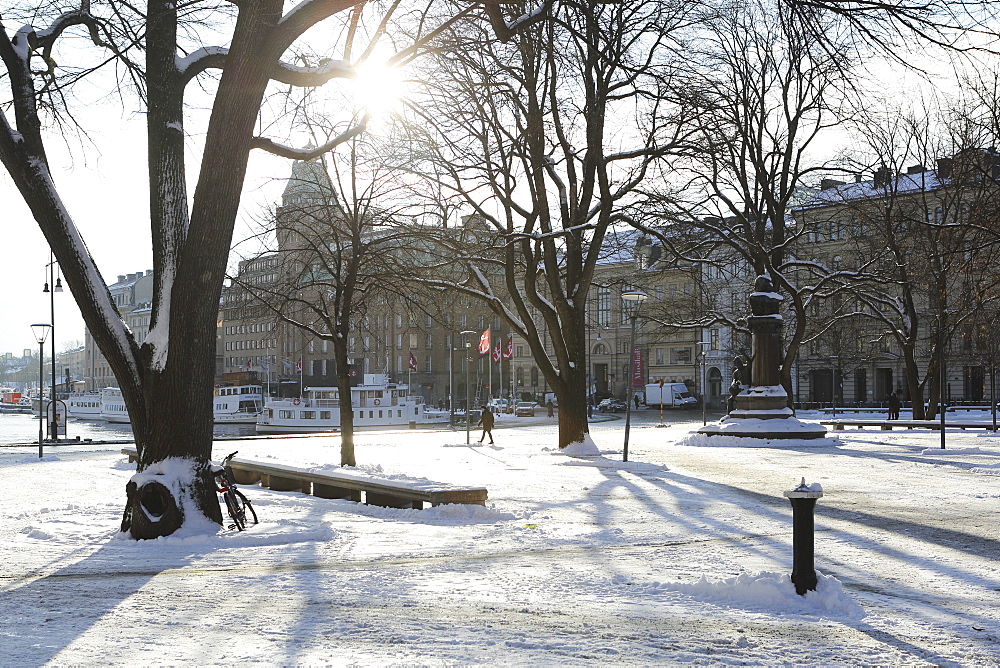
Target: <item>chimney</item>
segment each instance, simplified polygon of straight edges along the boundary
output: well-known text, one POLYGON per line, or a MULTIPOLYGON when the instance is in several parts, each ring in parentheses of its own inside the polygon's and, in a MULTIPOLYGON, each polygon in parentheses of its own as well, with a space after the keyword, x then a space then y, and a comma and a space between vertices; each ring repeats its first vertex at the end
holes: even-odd
POLYGON ((953 158, 941 158, 937 160, 937 175, 939 179, 946 179, 951 178, 953 170, 953 158))
POLYGON ((884 165, 874 172, 874 182, 873 184, 875 188, 882 188, 887 186, 891 177, 891 171, 884 165))
POLYGON ((858 173, 857 173, 855 174, 854 175, 854 183, 861 183, 862 181, 862 174, 858 173))
POLYGON ((120 283, 125 281, 126 280, 126 276, 124 275, 118 275, 117 282, 120 283))
POLYGON ((823 191, 831 189, 839 186, 846 185, 845 182, 833 179, 825 178, 821 180, 821 184, 820 189, 823 191))
POLYGON ((907 168, 907 175, 912 175, 924 172, 926 169, 924 165, 920 164, 916 164, 907 168))

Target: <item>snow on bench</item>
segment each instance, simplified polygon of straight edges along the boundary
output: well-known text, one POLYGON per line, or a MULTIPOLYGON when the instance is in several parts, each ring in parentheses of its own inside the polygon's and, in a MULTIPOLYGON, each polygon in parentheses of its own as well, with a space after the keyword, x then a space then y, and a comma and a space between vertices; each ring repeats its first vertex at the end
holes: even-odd
MULTIPOLYGON (((230 463, 236 483, 242 485, 259 484, 275 491, 296 491, 327 499, 347 499, 361 503, 363 491, 365 504, 397 508, 422 509, 425 502, 435 506, 446 504, 473 504, 485 506, 489 490, 481 487, 465 487, 419 479, 405 478, 378 478, 357 470, 338 469, 332 470, 314 470, 235 457, 230 463)), ((129 457, 129 462, 139 460, 135 448, 123 448, 121 452, 129 457)))

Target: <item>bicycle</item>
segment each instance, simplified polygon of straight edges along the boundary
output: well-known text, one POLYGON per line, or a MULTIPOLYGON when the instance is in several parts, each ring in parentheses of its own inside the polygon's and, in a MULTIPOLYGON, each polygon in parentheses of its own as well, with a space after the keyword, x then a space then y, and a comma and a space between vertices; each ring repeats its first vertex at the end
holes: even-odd
POLYGON ((213 467, 213 472, 219 492, 233 523, 228 526, 230 530, 235 528, 242 532, 246 528, 248 510, 255 526, 258 522, 258 518, 250 502, 245 495, 236 488, 230 462, 239 451, 235 451, 223 459, 221 466, 213 467))

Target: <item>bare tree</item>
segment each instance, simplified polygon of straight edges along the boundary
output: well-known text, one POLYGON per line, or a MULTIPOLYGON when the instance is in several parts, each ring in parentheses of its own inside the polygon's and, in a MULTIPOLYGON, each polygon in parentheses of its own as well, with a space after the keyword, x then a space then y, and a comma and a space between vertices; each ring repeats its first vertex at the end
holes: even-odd
MULTIPOLYGON (((356 75, 354 64, 370 55, 369 42, 357 46, 364 36, 376 40, 387 32, 397 2, 359 2, 355 0, 306 0, 285 11, 283 0, 253 0, 231 4, 181 4, 168 0, 150 0, 143 9, 116 1, 63 10, 51 3, 25 1, 5 13, 0 48, 10 103, 0 121, 0 158, 41 228, 66 277, 86 323, 120 383, 135 433, 141 475, 130 484, 126 526, 136 538, 170 534, 191 516, 222 522, 210 468, 212 437, 211 397, 214 367, 215 320, 250 150, 258 147, 290 158, 312 159, 341 142, 343 136, 310 151, 296 151, 258 133, 258 125, 270 127, 270 119, 261 118, 262 100, 278 84, 305 88, 356 75), (108 91, 134 88, 147 114, 149 200, 155 279, 150 335, 140 346, 122 322, 71 215, 59 197, 46 152, 45 115, 72 124, 72 85, 105 65, 118 68, 92 80, 108 91), (198 176, 193 193, 187 190, 186 124, 191 118, 188 90, 197 78, 221 72, 211 94, 211 114, 204 131, 198 176), (84 32, 101 53, 95 66, 60 67, 53 55, 63 38, 84 32), (306 31, 333 17, 344 20, 326 32, 337 44, 325 58, 300 56, 294 64, 287 60, 306 31), (26 24, 11 34, 6 26, 15 19, 26 24), (229 44, 224 47, 205 42, 216 38, 229 44)), ((430 7, 443 7, 441 16, 417 11, 416 41, 399 53, 398 60, 414 56, 426 38, 442 27, 472 14, 508 30, 471 1, 452 6, 434 2, 430 7)), ((345 131, 349 137, 364 129, 363 122, 345 131)))
POLYGON ((584 440, 586 433, 586 304, 596 263, 609 226, 622 219, 623 204, 646 175, 647 165, 675 140, 648 119, 667 117, 666 113, 653 113, 663 102, 654 94, 670 71, 675 58, 673 36, 688 19, 684 5, 645 1, 613 4, 551 3, 547 18, 503 44, 492 43, 482 31, 453 32, 450 36, 456 44, 475 43, 476 49, 447 49, 449 57, 439 63, 424 106, 415 110, 424 125, 426 154, 448 178, 440 180, 473 212, 468 219, 483 226, 477 247, 454 243, 449 235, 441 265, 462 271, 463 280, 440 282, 484 301, 522 336, 559 403, 559 447, 584 440), (554 359, 546 348, 545 331, 554 359))
POLYGON ((275 281, 239 284, 254 297, 259 308, 271 313, 278 322, 294 326, 311 339, 331 342, 334 353, 339 399, 342 466, 355 466, 354 435, 354 411, 351 403, 352 333, 376 314, 379 305, 412 298, 400 277, 412 274, 416 260, 413 244, 415 236, 404 196, 409 190, 377 147, 378 140, 368 135, 351 139, 318 161, 296 163, 287 192, 295 193, 279 209, 262 236, 274 237, 275 247, 265 249, 263 254, 278 253, 280 270, 275 281))

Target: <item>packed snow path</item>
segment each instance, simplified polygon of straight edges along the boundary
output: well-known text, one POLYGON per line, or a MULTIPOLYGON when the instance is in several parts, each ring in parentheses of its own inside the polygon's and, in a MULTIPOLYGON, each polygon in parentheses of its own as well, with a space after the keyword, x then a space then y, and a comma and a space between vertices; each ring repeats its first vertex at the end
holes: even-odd
MULTIPOLYGON (((840 432, 824 446, 803 442, 747 447, 742 443, 686 437, 699 422, 662 429, 641 422, 632 429, 629 464, 620 462, 622 423, 614 420, 591 427, 604 458, 570 458, 554 452, 555 424, 496 430, 496 446, 464 446, 464 433, 399 432, 358 435, 360 468, 461 484, 484 484, 491 491, 487 507, 445 506, 421 511, 385 509, 246 487, 263 522, 250 531, 184 535, 138 544, 116 534, 129 466, 114 448, 64 446, 39 461, 30 449, 1 449, 3 557, 0 640, 4 664, 391 664, 650 664, 655 663, 1000 665, 999 578, 993 556, 1000 553, 996 524, 1000 439, 976 434, 949 434, 949 451, 940 453, 937 433, 840 432), (799 598, 787 578, 791 565, 791 511, 781 493, 802 479, 823 484, 825 495, 817 505, 816 566, 822 575, 819 591, 799 598)), ((336 462, 339 440, 325 436, 309 439, 225 442, 218 449, 307 467, 336 462)))

